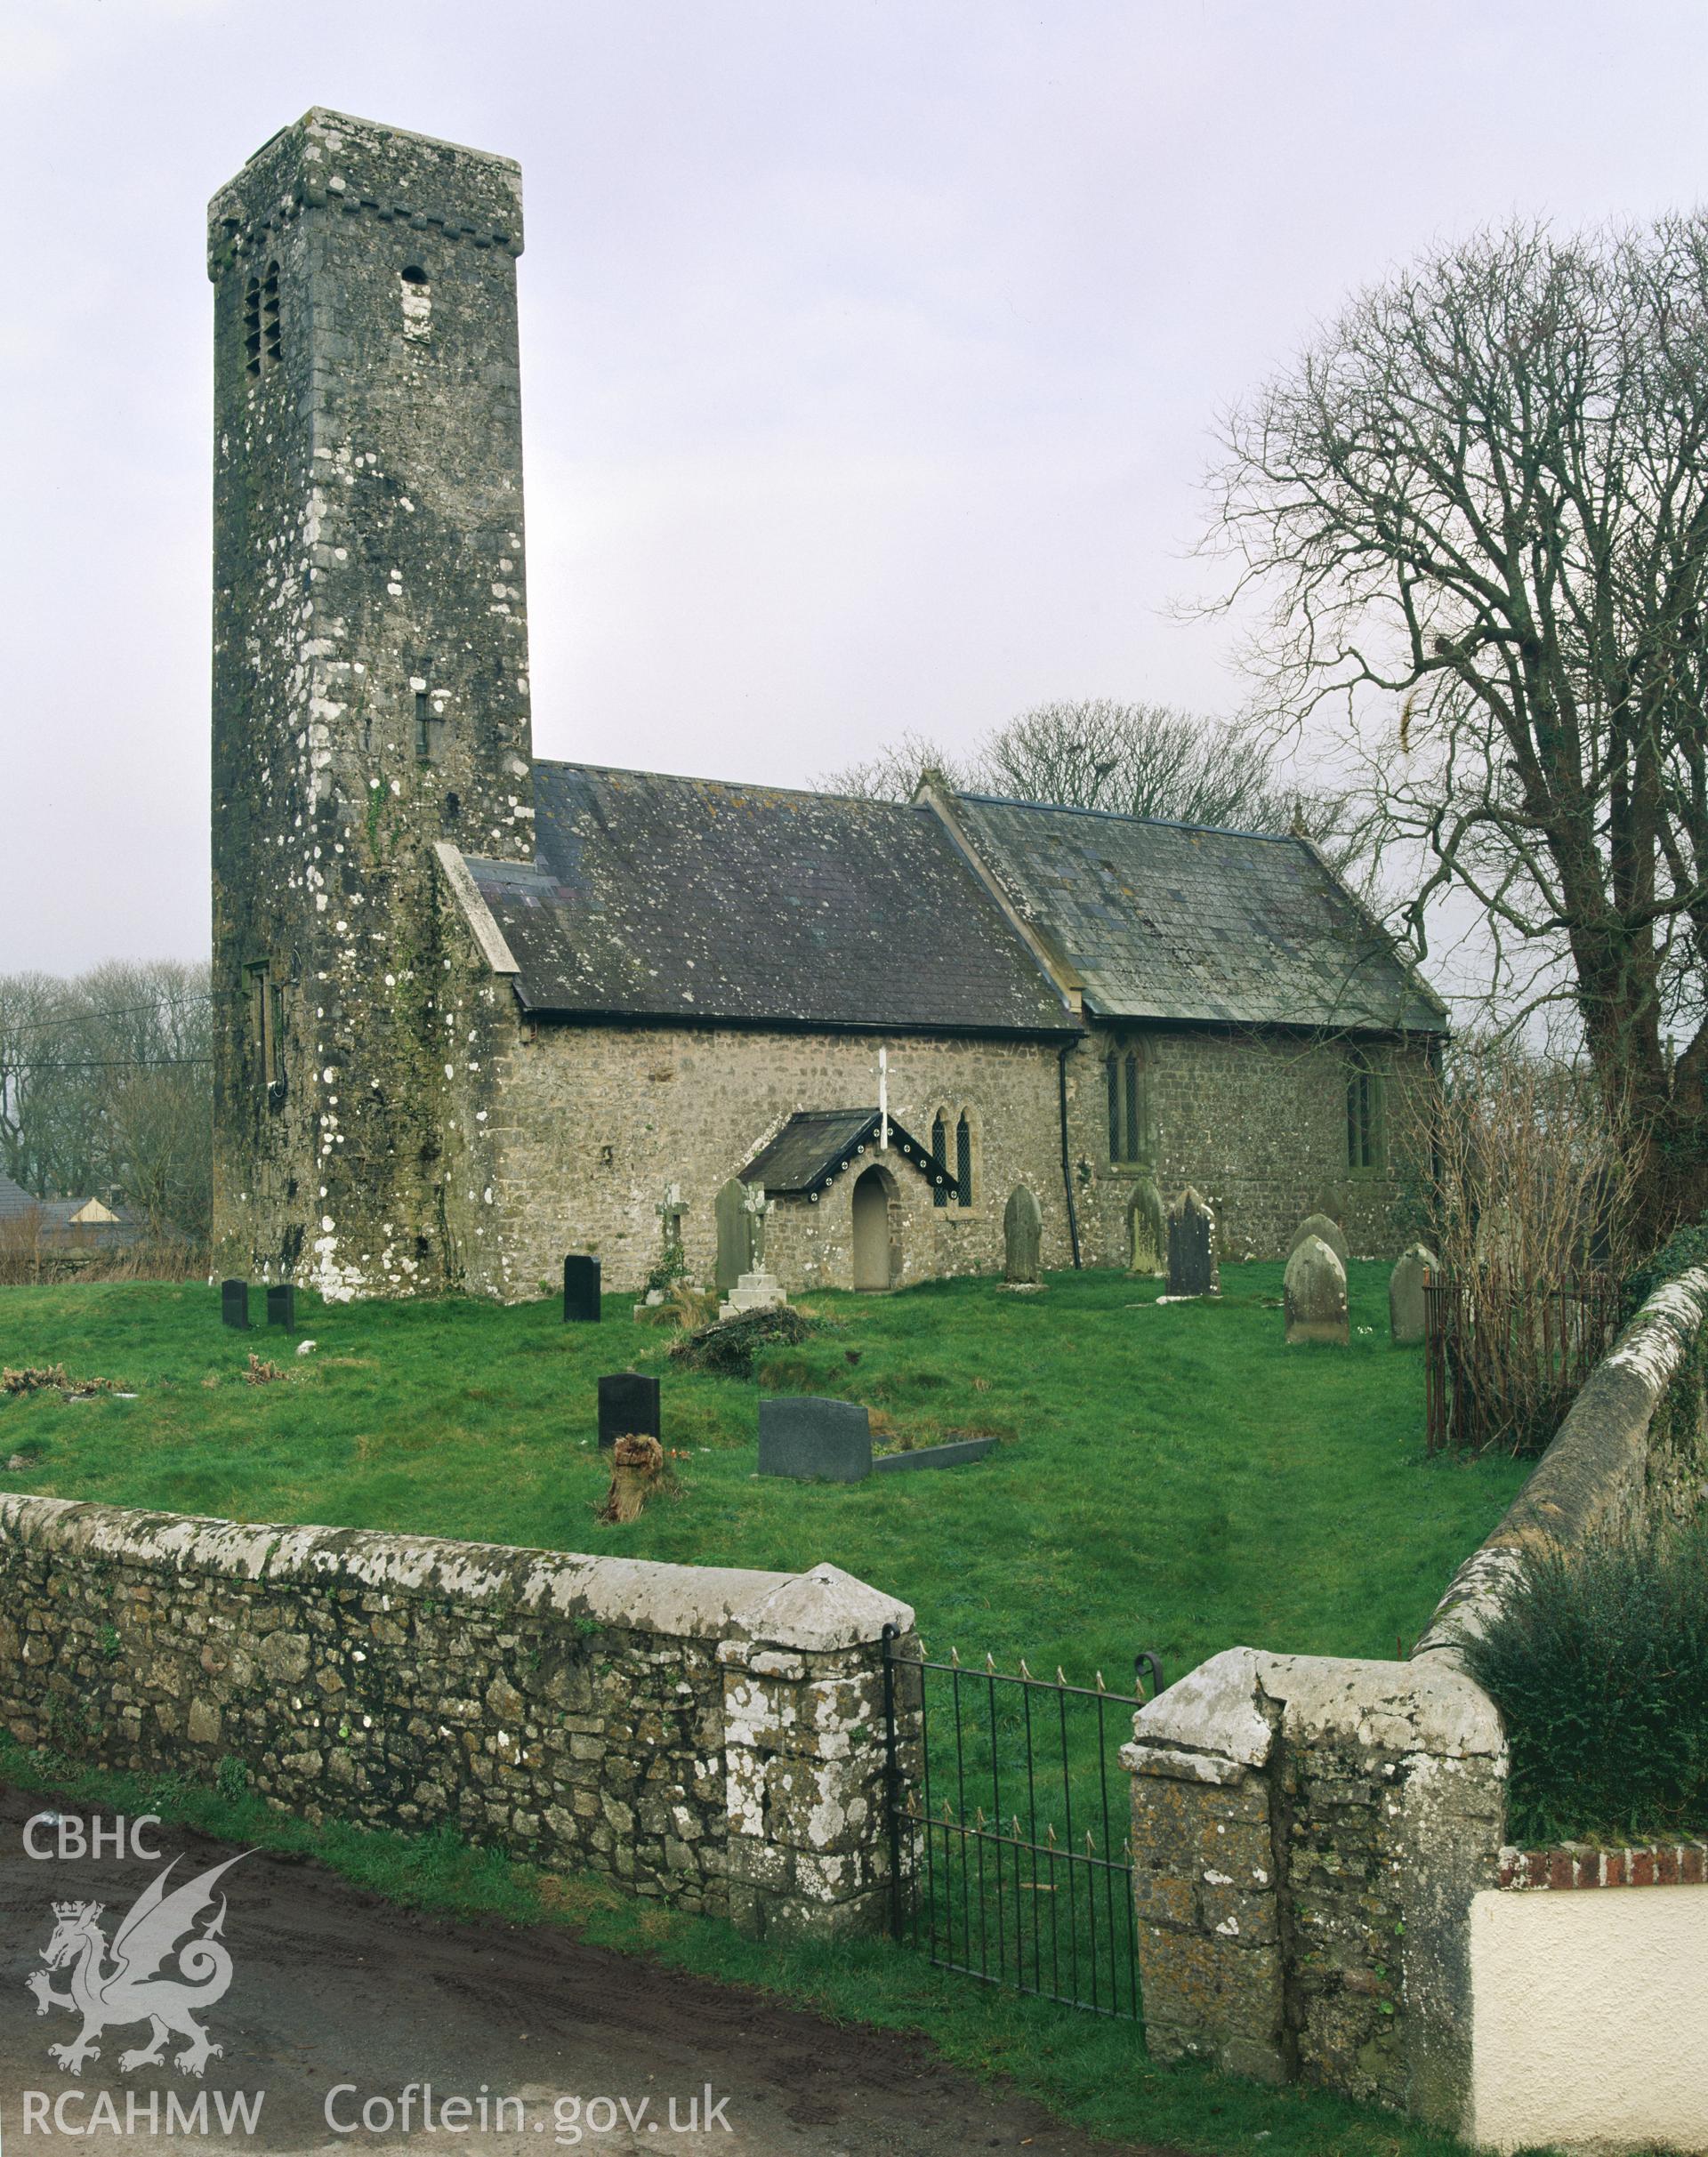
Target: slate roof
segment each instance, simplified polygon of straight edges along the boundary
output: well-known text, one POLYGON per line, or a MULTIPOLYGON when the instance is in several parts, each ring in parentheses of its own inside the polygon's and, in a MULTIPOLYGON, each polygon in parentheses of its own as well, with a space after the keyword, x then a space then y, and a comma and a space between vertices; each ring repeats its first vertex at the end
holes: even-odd
POLYGON ((38 1229, 57 1242, 119 1243, 135 1241, 139 1232, 132 1214, 124 1207, 114 1208, 115 1219, 102 1223, 77 1223, 75 1217, 89 1201, 85 1198, 61 1200, 38 1200, 5 1175, 0 1172, 0 1227, 34 1215, 38 1229))
POLYGON ((1075 1030, 1061 999, 934 814, 910 806, 550 761, 536 762, 536 865, 468 858, 467 865, 518 962, 517 992, 526 1010, 552 1015, 880 1030, 1051 1035, 1075 1030))
MULTIPOLYGON (((800 1112, 793 1115, 779 1132, 740 1173, 740 1181, 761 1186, 769 1194, 812 1196, 823 1192, 839 1174, 851 1167, 858 1171, 873 1163, 860 1157, 869 1152, 873 1160, 878 1159, 879 1111, 870 1108, 800 1112)), ((893 1117, 890 1119, 890 1150, 928 1179, 943 1180, 953 1197, 959 1193, 956 1179, 893 1117)))
POLYGON ((1399 959, 1390 940, 1305 841, 963 794, 955 805, 966 837, 1046 948, 1079 976, 1087 1010, 1105 1017, 1390 1031, 1446 1032, 1445 1008, 1399 959))

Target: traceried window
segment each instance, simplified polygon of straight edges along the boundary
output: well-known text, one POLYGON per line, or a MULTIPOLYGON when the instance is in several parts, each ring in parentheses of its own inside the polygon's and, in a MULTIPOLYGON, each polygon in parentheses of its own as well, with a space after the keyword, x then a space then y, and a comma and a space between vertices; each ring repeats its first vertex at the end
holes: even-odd
POLYGON ((1382 1075, 1366 1052, 1356 1050, 1349 1058, 1346 1091, 1347 1155, 1349 1169, 1362 1172, 1379 1172, 1384 1164, 1382 1075))
POLYGON ((1129 1048, 1114 1050, 1106 1058, 1106 1078, 1109 1159, 1112 1165, 1136 1165, 1145 1158, 1146 1099, 1142 1059, 1139 1050, 1129 1048))
POLYGON ((933 1162, 939 1173, 933 1179, 932 1202, 935 1208, 946 1208, 949 1202, 948 1186, 944 1179, 948 1169, 947 1145, 947 1128, 945 1115, 939 1111, 933 1118, 931 1135, 931 1149, 933 1162))

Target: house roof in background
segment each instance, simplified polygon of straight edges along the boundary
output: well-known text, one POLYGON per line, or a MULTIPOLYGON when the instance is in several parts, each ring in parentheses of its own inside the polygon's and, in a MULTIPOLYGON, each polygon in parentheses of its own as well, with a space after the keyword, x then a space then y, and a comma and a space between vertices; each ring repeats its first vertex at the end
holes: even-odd
POLYGON ((1045 951, 1081 983, 1087 1009, 1102 1017, 1373 1031, 1446 1032, 1444 1006, 1400 959, 1391 940, 1306 841, 971 795, 956 795, 952 808, 971 848, 996 878, 1045 951))
POLYGON ((1050 981, 934 814, 912 806, 559 762, 536 761, 536 864, 522 865, 469 857, 466 864, 517 962, 516 989, 527 1010, 552 1015, 855 1029, 1038 1034, 1069 1034, 1075 1024, 1050 981))

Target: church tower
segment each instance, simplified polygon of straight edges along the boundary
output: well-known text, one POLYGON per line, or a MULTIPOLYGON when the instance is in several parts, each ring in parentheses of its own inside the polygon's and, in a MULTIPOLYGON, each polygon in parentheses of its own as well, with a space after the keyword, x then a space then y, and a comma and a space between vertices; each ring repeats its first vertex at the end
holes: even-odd
POLYGON ((215 1094, 214 1256, 222 1271, 298 1280, 334 1296, 441 1292, 462 1283, 450 1094, 463 1066, 453 994, 455 908, 434 848, 443 841, 472 856, 534 860, 515 262, 523 246, 520 168, 512 161, 317 109, 272 139, 210 205, 208 264, 216 295, 213 807, 215 1094))

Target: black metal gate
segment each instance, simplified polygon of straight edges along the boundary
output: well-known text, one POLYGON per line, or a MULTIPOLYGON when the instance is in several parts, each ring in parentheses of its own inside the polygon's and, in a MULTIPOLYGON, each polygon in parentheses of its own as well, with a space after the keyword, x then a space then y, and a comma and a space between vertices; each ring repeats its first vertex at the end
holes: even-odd
POLYGON ((1129 1780, 1118 1759, 1147 1670, 1153 1695, 1163 1681, 1156 1657, 1145 1652, 1135 1657, 1133 1694, 1110 1693, 1099 1671, 1094 1687, 1034 1678, 1022 1660, 1019 1674, 999 1672, 988 1655, 982 1669, 908 1652, 892 1626, 883 1635, 887 1793, 894 1937, 923 1949, 934 1964, 994 1984, 1110 2016, 1137 2018, 1140 2010, 1132 1897, 1129 1780))

